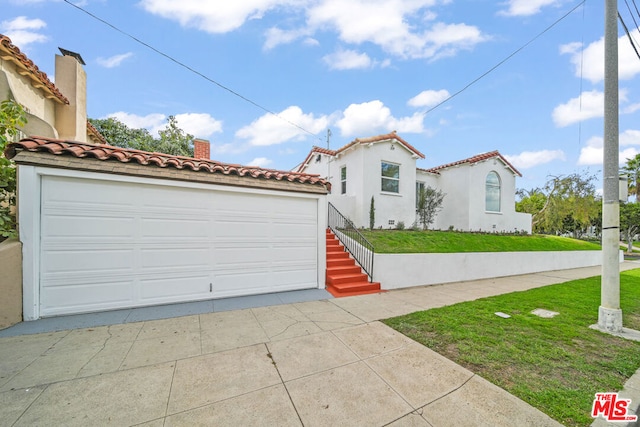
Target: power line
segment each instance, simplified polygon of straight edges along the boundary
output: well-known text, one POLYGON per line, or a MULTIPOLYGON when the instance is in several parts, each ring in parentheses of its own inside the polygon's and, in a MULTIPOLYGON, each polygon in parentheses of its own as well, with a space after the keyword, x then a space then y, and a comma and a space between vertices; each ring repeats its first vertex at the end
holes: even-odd
POLYGON ((263 106, 241 94, 211 78, 160 50, 141 40, 129 33, 119 28, 107 21, 73 3, 69 0, 62 0, 67 4, 77 9, 129 38, 182 67, 193 73, 214 84, 226 91, 262 110, 284 121, 302 131, 317 138, 322 141, 320 137, 314 133, 291 121, 285 118, 263 106))
MULTIPOLYGON (((627 7, 627 9, 634 23, 637 30, 638 30, 638 24, 632 11, 627 0, 624 0, 627 7)), ((628 33, 628 36, 630 39, 634 37, 630 34, 632 33, 628 33)), ((622 21, 619 11, 618 10, 619 18, 622 21)), ((623 22, 623 26, 625 26, 623 22)))
POLYGON ((561 17, 531 39, 522 46, 514 51, 504 59, 484 73, 450 96, 425 112, 427 114, 434 110, 465 91, 470 87, 491 73, 525 48, 546 33, 585 3, 587 0, 583 0, 561 17))
MULTIPOLYGON (((225 90, 234 95, 260 109, 284 121, 302 131, 323 141, 318 135, 283 117, 263 106, 200 72, 136 37, 77 5, 68 0, 62 0, 67 4, 77 9, 98 21, 162 56, 180 66, 225 90)), ((583 0, 538 34, 481 75, 447 98, 429 109, 424 114, 428 114, 462 93, 479 81, 491 73, 527 47, 558 24, 571 14, 587 1, 583 0)))
POLYGON ((635 52, 639 59, 640 59, 640 54, 638 51, 627 27, 619 12, 618 13, 618 17, 628 37, 628 39, 635 52))

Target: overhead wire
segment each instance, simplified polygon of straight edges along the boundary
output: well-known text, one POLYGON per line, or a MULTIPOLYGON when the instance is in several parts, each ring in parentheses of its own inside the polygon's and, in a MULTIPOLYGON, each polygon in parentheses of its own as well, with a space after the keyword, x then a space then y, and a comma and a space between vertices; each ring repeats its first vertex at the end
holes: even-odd
POLYGON ((629 41, 631 45, 639 59, 640 59, 640 54, 632 38, 627 26, 619 12, 618 13, 618 17, 627 35, 629 41))
POLYGON ((484 73, 450 96, 434 106, 427 110, 425 114, 427 114, 439 107, 465 91, 470 87, 485 77, 505 63, 550 30, 584 4, 587 0, 583 0, 559 18, 523 45, 517 49, 501 61, 484 73))
MULTIPOLYGON (((322 141, 320 136, 287 119, 236 91, 211 78, 199 71, 164 52, 158 49, 116 26, 68 0, 62 0, 67 4, 75 8, 116 31, 140 44, 180 66, 239 98, 247 102, 263 111, 284 121, 302 131, 322 141)), ((442 101, 427 110, 425 115, 433 111, 464 92, 479 81, 494 71, 546 33, 570 15, 587 1, 583 0, 524 44, 488 70, 442 101)))
POLYGON ((147 43, 92 13, 78 5, 73 3, 69 0, 62 0, 67 4, 77 9, 129 38, 182 67, 208 81, 216 85, 222 89, 260 109, 261 110, 282 120, 302 131, 315 137, 322 141, 318 135, 291 121, 272 111, 258 103, 219 82, 164 52, 147 43))

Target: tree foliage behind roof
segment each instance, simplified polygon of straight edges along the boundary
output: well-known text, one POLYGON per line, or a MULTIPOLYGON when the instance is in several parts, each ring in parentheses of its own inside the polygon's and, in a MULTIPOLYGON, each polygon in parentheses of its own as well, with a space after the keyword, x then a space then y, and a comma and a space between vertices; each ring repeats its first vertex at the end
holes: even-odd
POLYGON ((154 138, 148 130, 143 128, 139 129, 131 128, 115 118, 111 117, 104 119, 89 119, 90 123, 101 133, 110 144, 118 147, 129 148, 152 152, 157 152, 166 154, 193 157, 193 141, 194 137, 178 127, 177 119, 173 116, 169 116, 166 127, 158 132, 159 138, 154 138))

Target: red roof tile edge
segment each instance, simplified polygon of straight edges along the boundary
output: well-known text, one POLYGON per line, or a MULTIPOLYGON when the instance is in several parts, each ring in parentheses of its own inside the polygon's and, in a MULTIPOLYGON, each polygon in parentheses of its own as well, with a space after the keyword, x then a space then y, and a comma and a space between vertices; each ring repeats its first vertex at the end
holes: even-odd
POLYGON ((311 150, 305 159, 296 170, 300 171, 305 167, 312 158, 314 153, 326 154, 327 155, 334 156, 352 147, 357 144, 365 144, 394 139, 403 145, 410 151, 422 159, 426 156, 394 132, 365 138, 357 138, 337 150, 332 150, 316 146, 313 146, 311 150))
POLYGON ((172 167, 179 169, 190 169, 197 172, 220 173, 220 174, 271 180, 295 182, 304 184, 319 185, 329 189, 329 183, 325 180, 316 175, 267 169, 256 167, 222 163, 217 161, 149 152, 106 145, 61 140, 42 137, 30 137, 7 145, 4 154, 9 159, 15 157, 18 151, 42 152, 54 155, 68 155, 78 158, 93 158, 104 161, 115 160, 123 163, 136 162, 140 165, 162 167, 160 168, 172 167))
POLYGON ((439 170, 464 164, 471 164, 491 159, 492 158, 498 158, 509 168, 516 174, 522 178, 522 175, 509 161, 496 150, 490 152, 478 154, 469 158, 446 164, 427 169, 420 169, 420 170, 431 173, 439 173, 439 170))
POLYGON ((69 101, 50 80, 46 73, 42 72, 18 47, 13 44, 10 38, 0 33, 0 44, 8 51, 45 86, 53 93, 53 95, 65 104, 69 104, 69 101))

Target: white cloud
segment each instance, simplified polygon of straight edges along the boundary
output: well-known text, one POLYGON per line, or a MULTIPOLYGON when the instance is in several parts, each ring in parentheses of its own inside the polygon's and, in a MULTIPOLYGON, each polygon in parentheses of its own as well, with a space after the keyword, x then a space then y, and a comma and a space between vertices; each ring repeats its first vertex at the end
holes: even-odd
MULTIPOLYGON (((587 141, 586 146, 581 149, 578 161, 578 165, 602 165, 604 156, 603 151, 603 138, 598 136, 594 136, 587 141)), ((627 159, 635 157, 640 151, 637 147, 629 147, 619 152, 619 164, 624 164, 627 159)), ((622 144, 622 140, 627 138, 631 135, 626 132, 620 135, 621 146, 622 144)), ((632 144, 623 144, 627 146, 632 144)), ((635 132, 639 131, 630 131, 635 132)))
MULTIPOLYGON (((559 127, 564 127, 581 121, 604 116, 604 93, 596 90, 582 93, 581 97, 570 99, 567 103, 559 105, 553 110, 552 116, 555 124, 559 127)), ((640 104, 631 104, 624 107, 621 105, 628 102, 627 89, 620 89, 618 96, 620 108, 620 114, 630 114, 640 109, 640 104)))
POLYGON ((327 128, 329 123, 329 118, 326 116, 321 116, 317 118, 312 114, 304 114, 300 107, 296 106, 291 106, 281 112, 277 116, 270 114, 265 114, 247 126, 245 126, 236 132, 236 137, 249 140, 249 144, 255 146, 267 146, 279 144, 292 140, 304 140, 308 134, 304 129, 312 134, 317 134, 327 128))
POLYGON ((422 107, 429 108, 439 104, 451 96, 447 90, 441 89, 443 90, 427 90, 423 91, 408 101, 408 105, 414 107, 422 107))
POLYGON ((625 131, 619 135, 619 145, 622 146, 640 145, 640 130, 632 130, 630 129, 625 131))
POLYGON ((175 117, 177 121, 178 127, 197 138, 205 138, 209 137, 213 134, 222 132, 222 121, 217 120, 208 114, 204 113, 186 113, 182 114, 177 114, 175 117))
POLYGON ((397 130, 402 133, 420 133, 425 131, 424 126, 424 113, 416 113, 411 116, 400 118, 393 117, 389 108, 385 106, 382 102, 378 100, 371 101, 359 104, 351 104, 344 110, 342 118, 335 123, 343 136, 356 136, 371 135, 376 132, 397 130))
POLYGON ((330 69, 337 70, 360 69, 365 69, 370 68, 375 64, 366 53, 359 53, 353 50, 338 50, 338 51, 323 57, 324 62, 328 65, 330 69))
POLYGON ((198 0, 183 0, 179 1, 163 0, 142 0, 139 4, 148 12, 178 22, 184 27, 192 27, 210 33, 225 33, 238 29, 248 20, 261 18, 267 12, 277 7, 283 7, 300 2, 295 0, 254 0, 232 1, 220 1, 210 2, 198 0))
MULTIPOLYGON (((214 133, 222 132, 222 122, 205 113, 187 113, 175 115, 178 127, 187 133, 200 138, 206 138, 210 136, 214 133)), ((143 128, 149 130, 152 135, 156 137, 159 131, 165 128, 167 124, 168 117, 161 113, 154 113, 144 116, 124 112, 120 111, 107 115, 107 117, 114 117, 129 127, 135 129, 143 128)))
POLYGON ((390 54, 405 58, 431 58, 452 55, 463 49, 469 49, 488 39, 477 27, 464 24, 447 24, 440 22, 434 22, 429 29, 421 33, 416 33, 410 21, 421 12, 429 14, 425 9, 438 3, 438 0, 415 0, 411 1, 389 0, 354 0, 347 2, 340 0, 323 0, 307 10, 307 24, 311 31, 330 29, 336 31, 343 42, 353 44, 374 43, 390 54))
POLYGON ((267 158, 263 157, 257 157, 250 161, 247 165, 248 166, 256 166, 264 168, 272 164, 274 162, 273 161, 267 158))
POLYGON ((583 92, 580 97, 570 99, 567 103, 557 106, 553 111, 552 116, 555 124, 559 127, 565 127, 574 123, 593 118, 604 116, 604 93, 596 90, 587 92, 583 92))
MULTIPOLYGON (((263 46, 264 50, 269 50, 274 48, 279 45, 284 44, 288 44, 300 38, 308 35, 308 31, 304 29, 286 31, 276 27, 272 27, 265 32, 266 40, 263 46)), ((317 40, 313 40, 317 44, 317 40)))
POLYGON ((48 40, 48 37, 36 31, 46 27, 46 23, 40 19, 30 19, 24 16, 20 16, 11 20, 7 20, 0 22, 0 28, 1 32, 10 38, 13 44, 23 49, 31 43, 44 42, 48 40))
MULTIPOLYGON (((574 67, 574 72, 576 77, 583 77, 594 83, 600 82, 604 80, 604 38, 602 38, 590 44, 582 52, 580 48, 582 44, 574 42, 560 47, 560 53, 565 54, 570 54, 570 60, 574 67)), ((640 73, 640 62, 633 48, 630 44, 626 35, 618 38, 619 74, 620 80, 627 80, 631 79, 640 73)))
POLYGON ((134 114, 121 111, 114 113, 108 114, 107 117, 113 117, 131 128, 138 129, 143 128, 147 129, 154 134, 159 130, 163 128, 168 117, 160 113, 155 113, 144 116, 141 116, 134 114))
POLYGON ((335 31, 342 42, 352 44, 373 43, 392 55, 407 58, 434 58, 453 55, 461 50, 468 49, 489 39, 477 27, 463 23, 444 23, 435 21, 436 15, 428 9, 449 0, 351 0, 347 2, 343 0, 247 0, 230 2, 204 2, 197 0, 183 0, 178 2, 166 0, 141 0, 139 4, 147 12, 178 22, 185 27, 192 27, 211 33, 224 33, 236 30, 252 19, 261 19, 266 13, 277 10, 288 14, 294 24, 291 29, 273 27, 266 31, 264 49, 272 49, 281 44, 290 43, 304 37, 306 42, 318 43, 312 36, 317 32, 335 31), (299 25, 295 24, 301 15, 306 16, 306 22, 299 25), (418 32, 417 28, 424 28, 426 23, 429 28, 418 32))
POLYGON ((125 60, 133 56, 133 52, 128 52, 126 53, 112 56, 108 58, 104 58, 100 57, 97 59, 98 64, 104 67, 109 68, 114 68, 119 66, 125 60))
POLYGON ((530 16, 539 13, 543 7, 553 5, 558 5, 562 2, 558 0, 509 0, 507 3, 508 9, 498 12, 502 15, 511 16, 530 16))
POLYGON ((505 155, 505 158, 518 169, 528 169, 540 165, 548 163, 555 160, 565 160, 565 153, 561 150, 541 150, 539 151, 525 151, 516 155, 505 155))

